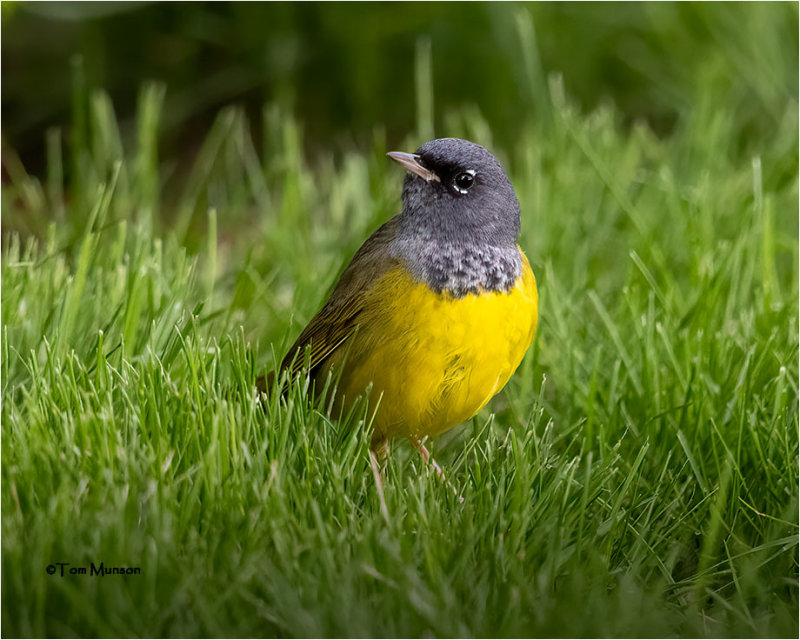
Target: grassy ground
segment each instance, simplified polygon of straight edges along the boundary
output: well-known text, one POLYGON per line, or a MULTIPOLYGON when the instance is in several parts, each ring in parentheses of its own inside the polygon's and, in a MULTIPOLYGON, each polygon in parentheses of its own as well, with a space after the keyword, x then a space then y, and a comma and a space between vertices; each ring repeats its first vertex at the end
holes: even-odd
MULTIPOLYGON (((134 143, 125 147, 108 99, 94 93, 68 147, 55 132, 48 137, 49 175, 40 183, 7 157, 10 181, 3 189, 2 328, 2 631, 4 636, 529 636, 796 636, 798 608, 798 207, 796 102, 773 114, 773 135, 741 147, 735 108, 713 93, 713 76, 669 137, 658 139, 642 124, 623 128, 613 108, 576 113, 557 81, 541 85, 532 67, 540 117, 521 123, 517 146, 496 150, 508 168, 524 211, 522 240, 540 282, 540 328, 534 346, 507 388, 479 416, 431 444, 464 502, 426 472, 405 443, 396 443, 385 478, 386 519, 367 465, 368 427, 361 412, 333 421, 303 397, 302 382, 263 409, 255 400, 254 380, 320 306, 339 269, 373 228, 398 211, 401 174, 383 155, 389 148, 377 129, 372 150, 339 149, 309 164, 302 158, 302 130, 286 114, 266 109, 264 145, 255 145, 240 112, 223 111, 193 166, 162 166, 155 152, 161 90, 143 89, 134 143), (141 575, 69 575, 70 567, 140 567, 141 575), (70 563, 64 576, 45 572, 52 563, 70 563)), ((451 112, 436 133, 467 137, 493 147, 491 128, 476 111, 451 112)), ((410 150, 433 130, 423 72, 419 85, 419 132, 402 147, 410 150)))

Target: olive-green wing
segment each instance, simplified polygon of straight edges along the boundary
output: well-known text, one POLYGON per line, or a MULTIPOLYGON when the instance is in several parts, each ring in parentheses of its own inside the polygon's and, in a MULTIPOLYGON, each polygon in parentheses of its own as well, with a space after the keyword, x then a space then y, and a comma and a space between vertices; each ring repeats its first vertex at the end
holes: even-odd
POLYGON ((337 350, 345 345, 358 328, 372 285, 386 272, 399 264, 399 260, 389 254, 389 243, 396 232, 397 218, 393 218, 381 227, 362 245, 342 274, 324 306, 312 319, 289 350, 281 365, 281 370, 288 369, 293 377, 299 373, 304 364, 305 350, 309 349, 309 369, 313 374, 337 350))

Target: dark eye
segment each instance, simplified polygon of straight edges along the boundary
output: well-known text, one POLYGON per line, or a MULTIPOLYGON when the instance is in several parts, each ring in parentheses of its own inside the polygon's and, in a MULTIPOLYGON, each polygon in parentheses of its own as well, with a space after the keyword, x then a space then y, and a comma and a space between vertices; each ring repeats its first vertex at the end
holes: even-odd
POLYGON ((458 191, 460 191, 462 194, 467 192, 474 182, 474 174, 469 172, 463 172, 458 174, 455 178, 454 183, 458 191))

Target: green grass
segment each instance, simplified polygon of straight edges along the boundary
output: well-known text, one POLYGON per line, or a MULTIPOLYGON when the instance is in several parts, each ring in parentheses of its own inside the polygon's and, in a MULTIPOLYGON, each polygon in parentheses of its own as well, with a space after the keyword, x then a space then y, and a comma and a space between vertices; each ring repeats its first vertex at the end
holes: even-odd
POLYGON ((424 470, 406 443, 396 443, 385 476, 386 520, 368 463, 369 425, 362 410, 335 421, 305 398, 303 380, 262 408, 255 399, 254 378, 274 361, 320 305, 343 263, 376 226, 398 211, 402 175, 383 155, 389 144, 378 129, 371 149, 338 148, 306 161, 301 126, 275 107, 264 109, 262 144, 253 140, 243 115, 233 108, 222 112, 191 167, 163 165, 156 154, 161 88, 143 88, 135 132, 121 132, 109 100, 75 82, 76 125, 68 146, 56 130, 47 135, 48 175, 41 183, 5 154, 10 181, 3 187, 2 326, 2 633, 6 636, 797 636, 798 603, 798 261, 797 102, 790 100, 774 113, 773 136, 742 144, 736 111, 714 87, 714 60, 703 64, 708 76, 670 137, 659 139, 642 122, 624 128, 613 106, 582 114, 572 107, 557 79, 546 82, 533 56, 528 67, 543 117, 522 121, 515 147, 495 149, 490 127, 473 108, 449 113, 434 123, 424 40, 418 46, 418 132, 464 136, 493 147, 509 170, 523 210, 522 242, 536 271, 541 296, 540 327, 533 347, 506 389, 479 415, 431 444, 464 502, 424 470), (47 575, 47 564, 140 566, 139 576, 47 575))

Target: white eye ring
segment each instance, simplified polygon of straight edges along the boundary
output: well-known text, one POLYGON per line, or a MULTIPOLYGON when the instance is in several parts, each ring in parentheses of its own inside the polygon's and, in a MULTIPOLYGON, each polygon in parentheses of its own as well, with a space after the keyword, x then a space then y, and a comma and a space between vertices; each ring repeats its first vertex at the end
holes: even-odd
MULTIPOLYGON (((468 192, 468 188, 466 189, 460 188, 454 181, 453 188, 462 195, 466 195, 468 192)), ((458 175, 466 173, 473 177, 476 175, 476 171, 472 169, 468 169, 458 175)))

